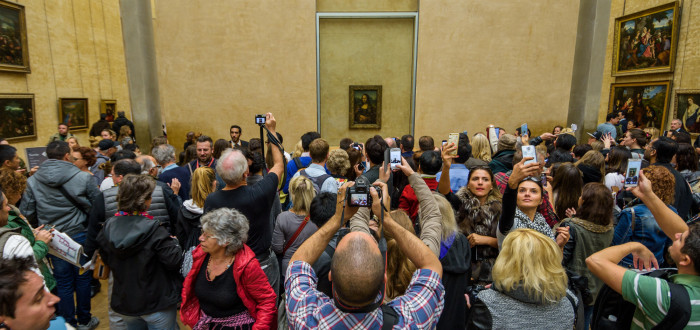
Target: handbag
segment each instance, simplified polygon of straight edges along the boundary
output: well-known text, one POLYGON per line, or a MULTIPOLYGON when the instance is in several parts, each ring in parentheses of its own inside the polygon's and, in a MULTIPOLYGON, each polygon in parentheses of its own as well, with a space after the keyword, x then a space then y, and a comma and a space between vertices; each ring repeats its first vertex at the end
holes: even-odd
POLYGON ((109 278, 110 270, 109 266, 105 263, 104 262, 99 252, 99 250, 96 254, 94 263, 93 278, 100 280, 105 280, 109 278))

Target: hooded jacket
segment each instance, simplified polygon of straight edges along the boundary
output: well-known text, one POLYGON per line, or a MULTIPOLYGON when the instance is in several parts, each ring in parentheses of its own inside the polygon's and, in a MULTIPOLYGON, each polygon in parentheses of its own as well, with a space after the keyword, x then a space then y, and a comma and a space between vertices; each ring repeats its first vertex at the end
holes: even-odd
POLYGON ((516 150, 500 150, 493 156, 492 161, 488 164, 492 171, 494 175, 501 172, 507 172, 513 169, 513 157, 516 150))
MULTIPOLYGON (((252 330, 265 329, 277 329, 277 321, 276 296, 253 252, 246 244, 236 253, 232 269, 236 287, 236 292, 251 315, 255 320, 252 330)), ((180 310, 182 323, 192 327, 198 322, 201 315, 199 302, 194 291, 194 283, 206 257, 206 253, 198 246, 193 252, 193 265, 184 282, 182 293, 182 305, 180 310)))
POLYGON ((203 213, 203 209, 195 204, 193 200, 191 199, 184 202, 178 213, 178 217, 174 225, 174 232, 183 251, 187 251, 199 244, 199 240, 198 238, 201 234, 201 226, 200 219, 203 213))
POLYGON ((45 224, 55 225, 56 229, 71 236, 86 230, 88 212, 95 197, 100 193, 94 182, 94 180, 90 174, 82 171, 71 163, 61 160, 49 159, 42 164, 37 172, 27 180, 27 186, 20 207, 20 211, 33 226, 45 224), (67 193, 75 199, 80 206, 79 208, 61 192, 60 187, 64 188, 67 193))
POLYGON ((176 239, 171 238, 168 232, 158 221, 142 216, 116 216, 107 220, 103 228, 98 235, 98 240, 100 247, 100 253, 104 261, 111 269, 114 281, 110 305, 115 312, 130 316, 136 316, 148 314, 170 308, 175 308, 179 301, 179 294, 181 287, 181 279, 178 271, 183 258, 181 249, 176 239))

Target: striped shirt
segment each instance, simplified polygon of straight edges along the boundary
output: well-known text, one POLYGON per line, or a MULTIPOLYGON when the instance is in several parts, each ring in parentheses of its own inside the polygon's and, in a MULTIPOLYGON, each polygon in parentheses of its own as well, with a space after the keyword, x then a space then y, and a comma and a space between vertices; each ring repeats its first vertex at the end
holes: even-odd
MULTIPOLYGON (((286 273, 285 288, 287 316, 289 329, 380 329, 383 323, 383 314, 381 308, 368 313, 346 313, 337 309, 332 299, 316 289, 317 279, 312 267, 307 263, 300 261, 295 261, 289 265, 286 273)), ((418 269, 414 273, 405 295, 396 298, 387 304, 397 312, 398 322, 393 329, 415 328, 424 329, 431 329, 435 327, 443 309, 444 303, 444 287, 438 274, 428 269, 418 269)))
MULTIPOLYGON (((622 295, 624 299, 637 305, 631 326, 631 329, 650 329, 658 324, 666 316, 670 303, 670 291, 668 283, 665 280, 642 275, 632 270, 629 270, 624 273, 622 284, 622 295)), ((670 280, 674 283, 682 285, 688 292, 691 302, 692 312, 690 320, 685 329, 700 329, 700 277, 686 274, 671 275, 670 280)))

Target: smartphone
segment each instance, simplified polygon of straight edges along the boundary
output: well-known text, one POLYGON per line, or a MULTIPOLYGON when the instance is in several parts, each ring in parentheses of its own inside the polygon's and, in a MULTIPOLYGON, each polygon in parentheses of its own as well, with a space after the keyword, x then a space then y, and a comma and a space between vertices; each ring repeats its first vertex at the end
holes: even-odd
POLYGON ((447 143, 447 140, 442 140, 442 147, 444 148, 447 143))
MULTIPOLYGON (((454 143, 454 147, 458 147, 459 139, 459 133, 450 133, 447 141, 448 145, 452 143, 454 143)), ((449 155, 457 155, 457 151, 456 149, 449 155)))
POLYGON ((522 136, 524 135, 528 135, 528 127, 527 123, 525 123, 521 125, 520 135, 522 136))
POLYGON ((526 165, 532 163, 536 163, 537 161, 537 156, 535 146, 529 145, 524 145, 526 146, 522 146, 522 155, 523 159, 528 157, 532 157, 534 159, 530 160, 529 160, 524 163, 526 165))
POLYGON ((398 168, 397 166, 401 164, 402 160, 401 155, 401 149, 397 148, 391 148, 390 151, 390 165, 392 170, 394 170, 398 168))
POLYGON ((547 187, 547 178, 545 173, 542 173, 541 176, 541 183, 543 187, 547 187))
POLYGON ((641 169, 642 161, 641 159, 634 159, 630 158, 628 161, 628 165, 625 178, 625 187, 634 187, 638 186, 639 178, 639 173, 641 169))

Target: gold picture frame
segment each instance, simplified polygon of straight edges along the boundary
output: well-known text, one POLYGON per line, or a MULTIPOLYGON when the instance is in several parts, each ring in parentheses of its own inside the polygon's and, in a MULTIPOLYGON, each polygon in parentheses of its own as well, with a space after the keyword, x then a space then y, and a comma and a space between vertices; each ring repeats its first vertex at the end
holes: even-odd
POLYGON ((88 110, 88 98, 59 98, 59 123, 65 123, 73 130, 87 129, 89 125, 88 110))
POLYGON ((105 114, 106 114, 106 120, 111 123, 117 116, 117 101, 112 99, 103 99, 100 103, 100 115, 105 114))
POLYGON ((677 1, 628 15, 623 16, 615 19, 612 72, 612 76, 621 76, 652 73, 660 73, 673 72, 676 56, 676 50, 678 42, 679 19, 679 2, 677 1))
POLYGON ((4 71, 24 73, 30 73, 29 55, 28 50, 27 34, 25 10, 24 6, 16 3, 0 0, 0 38, 3 40, 0 43, 0 53, 4 54, 0 58, 0 71, 4 71))
POLYGON ((11 94, 0 94, 0 135, 8 141, 36 140, 36 122, 34 98, 34 94, 11 94))
POLYGON ((700 104, 700 89, 685 89, 683 90, 678 90, 674 91, 674 118, 677 118, 681 120, 683 128, 690 133, 693 138, 697 138, 700 134, 700 108, 697 104, 700 104))
POLYGON ((634 83, 615 83, 611 84, 608 113, 615 111, 624 111, 628 120, 635 120, 639 123, 639 128, 655 127, 662 131, 668 114, 669 97, 671 89, 671 80, 653 81, 634 83))
POLYGON ((382 98, 382 85, 349 85, 349 128, 381 128, 382 98))

